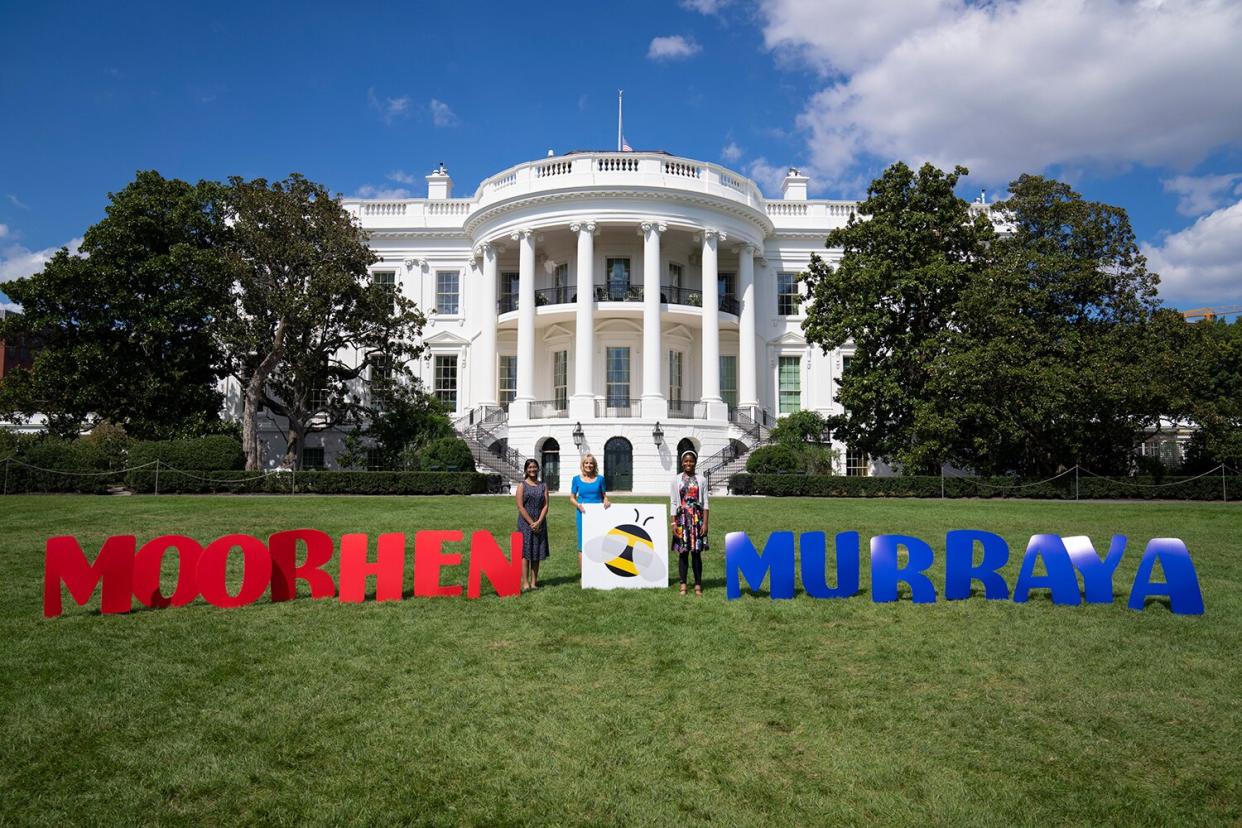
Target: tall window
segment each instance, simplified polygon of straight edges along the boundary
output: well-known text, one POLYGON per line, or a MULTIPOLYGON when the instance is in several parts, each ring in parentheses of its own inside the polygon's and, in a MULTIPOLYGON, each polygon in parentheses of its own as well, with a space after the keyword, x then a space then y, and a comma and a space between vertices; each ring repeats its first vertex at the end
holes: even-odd
POLYGON ((505 312, 516 310, 518 305, 518 300, 520 276, 519 272, 504 272, 501 276, 501 280, 502 286, 500 312, 505 312))
POLYGON ((395 293, 396 289, 395 272, 391 271, 380 271, 372 274, 373 284, 389 292, 395 293))
POLYGON ((800 304, 800 298, 797 283, 797 274, 791 273, 779 273, 777 279, 777 314, 785 316, 797 315, 800 304))
POLYGON ((303 449, 302 462, 303 469, 325 469, 325 453, 323 447, 307 447, 303 449))
POLYGON ((738 404, 738 397, 737 356, 733 355, 720 355, 720 389, 722 398, 730 408, 736 408, 738 404))
POLYGON ((669 351, 669 367, 668 374, 669 380, 668 399, 670 406, 678 405, 682 402, 683 390, 683 377, 684 355, 681 351, 669 351))
POLYGON ((852 360, 852 356, 842 356, 842 373, 841 378, 838 378, 837 389, 840 390, 841 380, 844 376, 849 371, 852 360))
POLYGON ((800 410, 801 404, 800 373, 800 356, 780 356, 778 366, 779 402, 779 413, 792 413, 800 410))
POLYGON ((852 447, 847 447, 846 454, 846 467, 845 471, 847 476, 868 476, 870 472, 870 462, 867 454, 852 447))
POLYGON ((437 275, 436 300, 436 309, 438 314, 455 315, 459 313, 460 302, 459 285, 460 274, 456 271, 438 271, 437 275))
POLYGON ((498 383, 498 400, 501 406, 507 408, 509 404, 516 396, 516 377, 517 357, 513 355, 500 355, 499 360, 498 383))
POLYGON ((606 386, 607 406, 612 407, 623 407, 629 405, 630 391, 630 347, 608 347, 606 351, 606 386))
POLYGON ((722 300, 733 297, 734 293, 735 277, 735 273, 724 272, 718 274, 717 282, 718 284, 718 297, 722 300))
POLYGON ((626 299, 630 286, 630 258, 607 258, 606 263, 607 297, 610 301, 622 301, 626 299))
POLYGON ((553 386, 555 409, 560 410, 568 409, 567 376, 567 350, 553 352, 553 386))
POLYGON ((683 286, 683 269, 682 265, 674 263, 669 263, 668 268, 668 281, 669 285, 675 292, 680 291, 683 286))
POLYGON ((570 299, 569 273, 568 264, 564 263, 556 266, 553 276, 554 303, 568 303, 570 299))
POLYGON ((371 393, 373 401, 381 405, 386 403, 392 388, 393 368, 393 362, 391 357, 385 355, 377 358, 370 368, 371 374, 371 393))
POLYGON ((434 359, 434 382, 433 391, 436 397, 450 410, 455 411, 457 407, 458 373, 458 357, 454 355, 436 355, 434 359))

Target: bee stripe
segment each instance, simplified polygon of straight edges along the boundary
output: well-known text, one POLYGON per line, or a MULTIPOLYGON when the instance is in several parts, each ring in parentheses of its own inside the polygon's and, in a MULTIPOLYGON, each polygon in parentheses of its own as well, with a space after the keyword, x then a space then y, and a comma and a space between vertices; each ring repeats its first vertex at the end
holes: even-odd
POLYGON ((614 528, 609 531, 609 534, 619 536, 627 540, 627 546, 645 546, 653 549, 653 544, 651 540, 647 538, 643 538, 633 534, 625 532, 618 528, 614 528))
POLYGON ((624 571, 634 575, 638 575, 638 570, 633 561, 619 557, 607 562, 606 566, 611 569, 624 571))

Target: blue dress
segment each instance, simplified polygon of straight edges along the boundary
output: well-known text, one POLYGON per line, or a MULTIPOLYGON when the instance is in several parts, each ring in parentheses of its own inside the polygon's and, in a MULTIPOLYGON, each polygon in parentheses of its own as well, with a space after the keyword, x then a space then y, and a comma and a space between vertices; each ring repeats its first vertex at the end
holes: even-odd
MULTIPOLYGON (((571 492, 581 504, 600 504, 604 503, 605 488, 603 475, 597 474, 594 480, 588 483, 583 481, 580 476, 576 475, 572 478, 571 492)), ((582 512, 576 510, 578 543, 578 549, 582 551, 582 512)))

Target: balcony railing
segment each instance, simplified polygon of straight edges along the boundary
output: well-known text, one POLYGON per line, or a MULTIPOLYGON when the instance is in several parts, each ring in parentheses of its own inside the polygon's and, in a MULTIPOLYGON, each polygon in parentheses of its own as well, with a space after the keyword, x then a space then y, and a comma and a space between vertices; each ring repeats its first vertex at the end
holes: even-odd
POLYGON ((530 403, 530 417, 536 419, 559 418, 568 418, 568 408, 567 399, 556 400, 534 401, 530 403))
POLYGON ((605 399, 596 401, 595 412, 597 417, 610 418, 627 418, 639 415, 641 408, 641 399, 605 399))
MULTIPOLYGON (((641 285, 633 284, 624 285, 620 284, 604 285, 596 284, 594 288, 594 299, 598 302, 641 302, 644 298, 644 290, 641 285)), ((702 290, 676 287, 669 285, 661 285, 660 303, 702 307, 702 290)), ((572 304, 578 302, 576 289, 568 287, 541 289, 534 291, 536 307, 561 304, 572 304)), ((505 294, 498 301, 498 312, 502 314, 518 310, 519 298, 517 294, 505 294)), ((734 296, 720 296, 718 307, 720 311, 736 315, 740 315, 740 303, 734 296)))
POLYGON ((681 400, 668 400, 668 417, 678 419, 702 419, 706 418, 706 414, 705 405, 699 401, 681 400))

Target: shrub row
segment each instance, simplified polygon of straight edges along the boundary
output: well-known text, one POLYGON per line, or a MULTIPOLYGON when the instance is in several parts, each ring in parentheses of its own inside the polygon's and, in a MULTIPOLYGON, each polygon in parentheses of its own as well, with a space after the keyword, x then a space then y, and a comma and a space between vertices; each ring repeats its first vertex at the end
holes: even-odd
POLYGON ((138 442, 131 446, 128 453, 129 466, 134 467, 157 461, 181 469, 210 470, 240 470, 245 468, 245 457, 240 441, 226 435, 215 435, 198 438, 178 440, 138 442))
MULTIPOLYGON (((370 472, 348 471, 304 471, 296 474, 206 470, 184 472, 162 469, 159 473, 159 494, 183 493, 187 494, 216 493, 404 495, 468 495, 488 492, 488 476, 474 472, 370 472)), ((156 473, 152 468, 128 472, 127 485, 137 493, 155 493, 156 473)))
MULTIPOLYGON (((940 498, 942 493, 948 498, 999 498, 1074 499, 1076 495, 1074 478, 1068 475, 1052 482, 1035 482, 1032 486, 1023 480, 1005 477, 980 478, 970 477, 856 477, 816 475, 758 474, 739 473, 730 477, 729 488, 733 494, 756 494, 772 496, 835 497, 895 497, 940 498)), ((1200 478, 1166 477, 1159 481, 1149 477, 1119 478, 1079 477, 1076 496, 1081 499, 1130 499, 1222 500, 1222 477, 1209 475, 1200 478)), ((1242 499, 1242 476, 1230 476, 1225 479, 1225 493, 1229 500, 1242 499)))

